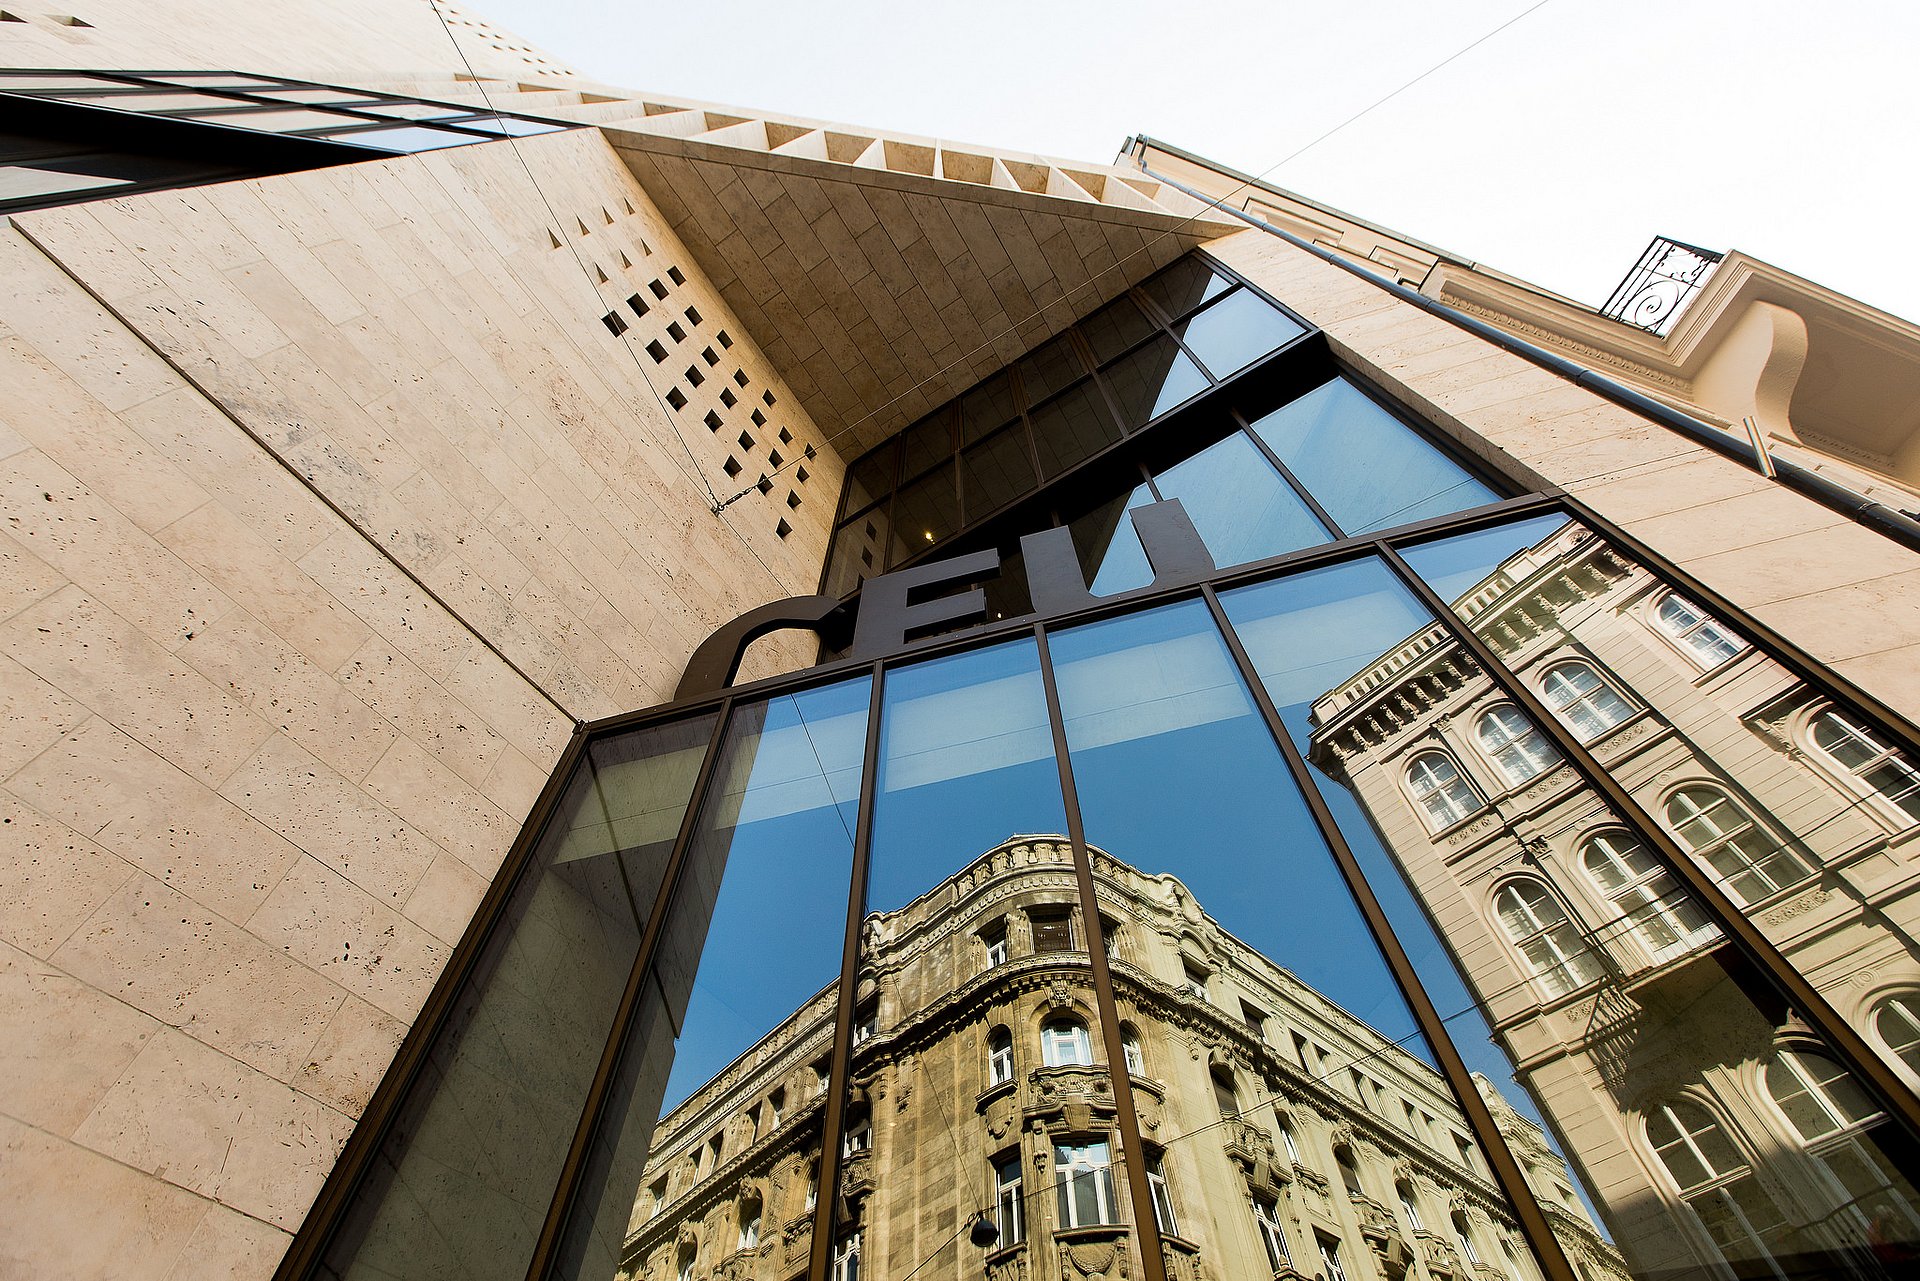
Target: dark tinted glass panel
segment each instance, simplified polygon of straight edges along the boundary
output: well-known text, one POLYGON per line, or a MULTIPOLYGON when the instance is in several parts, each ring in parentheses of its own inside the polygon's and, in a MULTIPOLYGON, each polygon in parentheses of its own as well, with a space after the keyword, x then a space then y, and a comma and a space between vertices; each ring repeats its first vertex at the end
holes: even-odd
POLYGON ((870 504, 891 490, 895 477, 897 442, 890 442, 856 461, 847 471, 846 483, 848 494, 846 510, 856 511, 870 504))
POLYGON ((1023 554, 1016 548, 1001 548, 1000 574, 983 585, 987 603, 988 617, 996 621, 1025 615, 1032 610, 1023 554))
POLYGON ((1097 388, 1089 381, 1067 391, 1032 412, 1031 421, 1043 476, 1050 478, 1099 451, 1121 437, 1097 388))
POLYGON ((1016 365, 1027 404, 1036 404, 1081 376, 1086 371, 1068 335, 1062 334, 1037 348, 1016 365))
POLYGON ((1087 340, 1096 361, 1102 363, 1116 356, 1155 330, 1156 326, 1130 297, 1122 296, 1081 322, 1080 328, 1087 340))
POLYGON ((950 459, 954 451, 954 414, 950 405, 908 428, 902 438, 903 458, 901 475, 903 482, 911 480, 933 467, 950 459))
POLYGON ((1176 326, 1176 331, 1216 380, 1226 378, 1305 332, 1301 326, 1250 291, 1241 287, 1176 326))
POLYGON ((891 534, 887 506, 883 504, 856 515, 843 523, 836 535, 827 588, 828 594, 845 595, 866 578, 885 571, 890 557, 899 555, 899 550, 891 534))
POLYGON ((715 721, 710 716, 599 741, 590 748, 542 835, 532 863, 457 1006, 455 1028, 439 1037, 419 1087, 329 1251, 325 1265, 340 1277, 411 1277, 451 1281, 523 1277, 620 997, 626 985, 715 721))
POLYGON ((1249 439, 1237 432, 1154 477, 1162 497, 1180 499, 1219 566, 1240 564, 1329 540, 1324 527, 1249 439))
POLYGON ((1178 318, 1207 300, 1231 287, 1231 282, 1214 271, 1199 258, 1189 256, 1161 272, 1141 288, 1170 318, 1178 318))
POLYGON ((1029 449, 1024 422, 1016 421, 1009 428, 987 440, 966 450, 962 457, 966 503, 969 519, 974 519, 1003 505, 1036 485, 1037 478, 1029 449))
POLYGON ((587 1281, 674 1273, 682 1246, 694 1242, 696 1268, 782 1240, 782 1232, 807 1222, 807 1173, 819 1154, 821 1109, 812 1064, 831 1044, 846 919, 870 686, 865 678, 737 709, 698 821, 647 990, 649 1016, 626 1047, 612 1108, 591 1156, 580 1203, 567 1229, 558 1276, 587 1281))
POLYGON ((1124 423, 1130 431, 1205 389, 1208 384, 1205 376, 1171 339, 1163 337, 1154 340, 1102 372, 1119 408, 1124 423))
POLYGON ((1252 427, 1347 534, 1359 534, 1496 501, 1497 494, 1350 383, 1336 379, 1254 422, 1252 427))
POLYGON ((989 379, 962 397, 960 403, 963 443, 974 443, 990 432, 1002 426, 1018 412, 1011 378, 1003 373, 989 379))
POLYGON ((1142 545, 1127 513, 1134 508, 1157 501, 1149 486, 1143 483, 1127 494, 1114 499, 1072 521, 1069 526, 1090 590, 1097 595, 1109 595, 1146 586, 1154 576, 1142 545))
MULTIPOLYGON (((1453 1038, 1521 1118, 1544 1121, 1558 1137, 1546 1159, 1512 1143, 1541 1202, 1599 1214, 1554 1214, 1555 1228, 1573 1258, 1616 1260, 1636 1275, 1877 1276, 1846 1242, 1872 1239, 1881 1258, 1911 1250, 1916 1230, 1910 1149, 1816 1040, 1795 1040, 1792 1013, 1742 961, 1645 835, 1600 800, 1488 674, 1376 564, 1359 564, 1226 594, 1226 607, 1436 1000, 1461 1000, 1453 1038), (1417 925, 1421 914, 1446 924, 1454 974, 1417 925)), ((1609 698, 1583 682, 1547 683, 1569 661, 1602 673, 1658 670, 1632 602, 1645 602, 1646 584, 1555 520, 1509 529, 1507 549, 1479 536, 1422 549, 1427 570, 1529 685, 1565 691, 1568 728, 1629 708, 1624 683, 1609 698)), ((1770 827, 1726 776, 1753 783, 1780 770, 1748 745, 1717 757, 1714 749, 1751 736, 1732 715, 1716 730, 1709 689, 1662 675, 1657 713, 1684 721, 1685 735, 1651 733, 1648 711, 1594 732, 1601 761, 1645 803, 1699 790, 1704 775, 1739 809, 1703 802, 1677 825, 1706 812, 1702 843, 1723 840, 1722 857, 1780 868, 1784 848, 1759 839, 1770 827)), ((1840 934, 1857 926, 1844 910, 1813 928, 1840 934)), ((1872 926, 1851 944, 1872 951, 1872 926)))
POLYGON ((959 526, 959 504, 956 492, 956 471, 950 463, 919 481, 904 486, 897 495, 891 512, 897 532, 895 565, 955 533, 959 526))

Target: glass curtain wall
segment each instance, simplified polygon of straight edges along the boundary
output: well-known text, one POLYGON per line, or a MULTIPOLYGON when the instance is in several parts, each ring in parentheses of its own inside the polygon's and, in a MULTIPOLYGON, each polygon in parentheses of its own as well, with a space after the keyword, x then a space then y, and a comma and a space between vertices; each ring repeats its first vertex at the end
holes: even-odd
MULTIPOLYGON (((1487 511, 1494 492, 1350 381, 1321 377, 1254 418, 1221 412, 1183 448, 1157 447, 1079 495, 1070 538, 1097 599, 1064 618, 1012 623, 590 729, 571 775, 517 849, 417 1075, 309 1276, 775 1280, 922 1276, 1174 1278, 1317 1273, 1433 1281, 1906 1277, 1920 1258, 1914 1095, 1920 1011, 1919 772, 1897 732, 1808 679, 1707 603, 1542 498, 1487 511), (1152 576, 1129 512, 1178 497, 1219 567, 1208 581, 1126 596, 1152 576)), ((1159 277, 956 404, 920 453, 933 476, 1032 416, 1032 401, 1181 333, 1196 371, 1230 363, 1200 321, 1246 291, 1203 265, 1159 277)))

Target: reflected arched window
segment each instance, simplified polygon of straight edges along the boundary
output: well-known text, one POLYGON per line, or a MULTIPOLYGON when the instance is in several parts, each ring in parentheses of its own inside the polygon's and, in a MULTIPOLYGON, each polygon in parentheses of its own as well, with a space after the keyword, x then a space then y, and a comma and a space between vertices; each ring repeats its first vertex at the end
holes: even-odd
POLYGON ((1410 761, 1407 772, 1408 786, 1417 805, 1422 809, 1431 830, 1439 831, 1466 817, 1480 807, 1480 799, 1452 760, 1442 751, 1426 751, 1410 761))
POLYGON ((1920 1227, 1920 1202, 1907 1173, 1890 1161, 1878 1143, 1864 1133, 1884 1121, 1884 1115, 1855 1079, 1835 1061, 1814 1051, 1784 1050, 1763 1071, 1766 1091, 1786 1118, 1792 1131, 1806 1146, 1807 1156, 1830 1176, 1829 1196, 1836 1200, 1855 1229, 1875 1239, 1909 1240, 1920 1227))
POLYGON ((1357 1162, 1353 1149, 1349 1145, 1341 1144, 1335 1148, 1334 1153, 1337 1167, 1343 1186, 1350 1197, 1360 1197, 1365 1195, 1360 1180, 1357 1162))
POLYGON ((1582 742, 1591 742, 1632 716, 1632 707, 1586 661, 1572 660, 1557 664, 1547 670, 1543 678, 1543 691, 1546 701, 1582 742))
POLYGON ((1678 1101, 1658 1106, 1646 1119, 1647 1140, 1684 1202, 1697 1214, 1723 1256, 1743 1275, 1742 1266, 1778 1256, 1788 1224, 1776 1201, 1755 1180, 1751 1169, 1728 1135, 1704 1108, 1692 1102, 1678 1101))
POLYGON ((752 1196, 742 1202, 739 1213, 739 1226, 738 1249, 743 1251, 757 1248, 760 1236, 762 1212, 762 1204, 759 1196, 752 1196))
POLYGON ((1146 1076, 1143 1048, 1137 1031, 1131 1024, 1124 1024, 1122 1028, 1123 1050, 1125 1065, 1129 1074, 1142 1077, 1146 1076))
POLYGON ((1766 1066, 1764 1078, 1768 1094, 1784 1114, 1800 1139, 1810 1142, 1878 1119, 1880 1114, 1866 1093, 1837 1062, 1818 1054, 1801 1051, 1782 1051, 1777 1059, 1766 1066))
POLYGON ((1594 834, 1583 843, 1581 860, 1584 871, 1659 960, 1718 936, 1704 912, 1678 887, 1671 873, 1657 862, 1645 846, 1625 831, 1612 830, 1594 834))
POLYGON ((1425 1226, 1418 1205, 1418 1197, 1410 1181, 1403 1179, 1396 1181, 1396 1191, 1404 1220, 1409 1231, 1416 1232, 1425 1231, 1425 1226))
POLYGON ((1884 998, 1874 1012, 1874 1027, 1883 1042, 1911 1070, 1920 1075, 1920 1000, 1909 993, 1884 998))
POLYGON ((1743 646, 1723 629, 1719 623, 1682 598, 1669 594, 1660 603, 1655 612, 1656 619, 1661 629, 1704 671, 1711 671, 1739 653, 1743 646))
POLYGON ((1666 802, 1666 817, 1683 845, 1714 871, 1741 904, 1751 904, 1806 879, 1812 873, 1799 857, 1768 836, 1738 804, 1717 788, 1697 784, 1677 790, 1666 802))
POLYGON ((1093 1061, 1088 1031, 1084 1023, 1069 1019, 1055 1019, 1042 1028, 1041 1037, 1043 1064, 1049 1067, 1076 1065, 1091 1065, 1093 1061))
POLYGON ((851 1118, 843 1135, 842 1150, 843 1157, 850 1157, 858 1153, 870 1151, 872 1147, 872 1125, 870 1116, 864 1113, 851 1118))
POLYGON ((679 1251, 676 1269, 676 1281, 692 1281, 697 1251, 693 1243, 682 1244, 679 1251))
POLYGON ((1556 763, 1559 757, 1544 735, 1514 706, 1500 706, 1487 711, 1478 721, 1476 732, 1480 745, 1494 763, 1508 785, 1516 787, 1539 775, 1556 763))
POLYGON ((1223 1070, 1216 1070, 1211 1074, 1214 1093, 1219 1114, 1224 1119, 1238 1118, 1241 1109, 1234 1083, 1230 1073, 1223 1070))
POLYGON ((1815 746, 1850 776, 1903 812, 1909 820, 1920 821, 1920 771, 1874 731, 1829 707, 1814 716, 1808 730, 1815 746))
POLYGON ((1462 1257, 1469 1266, 1478 1266, 1480 1260, 1472 1240, 1470 1226, 1466 1215, 1460 1211, 1453 1211, 1450 1216, 1451 1226, 1462 1257))
POLYGON ((1563 908, 1542 883, 1530 880, 1509 881, 1494 897, 1495 912, 1509 938, 1551 996, 1566 994, 1600 977, 1601 967, 1563 908))
POLYGON ((989 1034, 988 1042, 989 1056, 989 1084, 998 1085, 1012 1080, 1014 1075, 1013 1043, 1011 1033, 1004 1027, 995 1027, 989 1034))

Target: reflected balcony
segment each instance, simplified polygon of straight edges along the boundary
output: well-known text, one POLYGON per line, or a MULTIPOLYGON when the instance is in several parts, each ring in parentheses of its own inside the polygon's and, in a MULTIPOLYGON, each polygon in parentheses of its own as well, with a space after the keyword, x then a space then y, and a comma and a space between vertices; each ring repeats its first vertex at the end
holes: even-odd
POLYGON ((986 1256, 984 1273, 985 1281, 1032 1281, 1027 1246, 1023 1242, 998 1249, 986 1256))
POLYGON ((1061 1276, 1070 1278, 1125 1277, 1130 1272, 1132 1255, 1130 1243, 1131 1229, 1118 1223, 1057 1229, 1052 1234, 1056 1255, 1060 1258, 1061 1276))
POLYGON ((1162 1238, 1166 1281, 1205 1281, 1207 1274, 1201 1263, 1199 1245, 1183 1238, 1163 1233, 1162 1238))
POLYGON ((1294 1168, 1291 1163, 1282 1160, 1273 1138, 1262 1127, 1243 1121, 1228 1122, 1228 1136, 1224 1145, 1225 1154, 1236 1165, 1254 1193, 1271 1196, 1294 1177, 1294 1168))
POLYGON ((1026 1122, 1040 1121, 1051 1131, 1062 1133, 1086 1133, 1110 1121, 1116 1110, 1110 1079, 1104 1062, 1088 1065, 1068 1065, 1035 1069, 1028 1074, 1023 1113, 1026 1122))

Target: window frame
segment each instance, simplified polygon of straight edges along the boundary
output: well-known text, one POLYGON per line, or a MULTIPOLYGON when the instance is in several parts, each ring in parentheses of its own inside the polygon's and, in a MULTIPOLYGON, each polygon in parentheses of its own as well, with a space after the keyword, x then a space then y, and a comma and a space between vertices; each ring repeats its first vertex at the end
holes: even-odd
POLYGON ((1279 1214, 1278 1200, 1251 1196, 1250 1202, 1258 1236, 1266 1253, 1271 1271, 1276 1272, 1292 1267, 1291 1252, 1279 1214))
POLYGON ((1689 780, 1671 788, 1662 800, 1659 817, 1680 848, 1708 871, 1737 905, 1750 908, 1818 879, 1820 869, 1807 863, 1788 843, 1782 841, 1725 787, 1715 780, 1689 780), (1738 844, 1738 838, 1751 831, 1773 847, 1757 860, 1738 844), (1798 869, 1800 875, 1789 881, 1781 881, 1763 865, 1777 858, 1798 869), (1686 831, 1691 823, 1705 823, 1717 829, 1712 839, 1697 847, 1686 831), (1738 879, 1745 875, 1758 876, 1769 885, 1763 894, 1750 895, 1738 886, 1738 879), (1723 806, 1744 821, 1738 827, 1723 827, 1712 815, 1723 806), (1732 851, 1741 862, 1737 871, 1727 871, 1714 861, 1716 854, 1732 851), (1675 806, 1683 800, 1694 810, 1682 818, 1675 818, 1675 806), (1709 792, 1718 799, 1703 807, 1691 797, 1709 792))
POLYGON ((1693 604, 1691 599, 1669 588, 1663 590, 1647 604, 1647 616, 1653 630, 1684 658, 1703 676, 1719 670, 1740 657, 1752 647, 1736 633, 1728 631, 1716 615, 1693 604), (1703 632, 1710 633, 1732 648, 1718 658, 1708 659, 1693 640, 1703 632), (1668 605, 1693 614, 1692 623, 1676 624, 1667 614, 1668 605))
POLYGON ((1017 1147, 1010 1153, 1004 1153, 994 1159, 995 1201, 996 1224, 1001 1235, 994 1248, 1003 1249, 1022 1244, 1026 1238, 1025 1225, 1024 1164, 1021 1152, 1017 1147))
POLYGON ((1000 1024, 989 1031, 988 1044, 989 1088, 1012 1083, 1016 1074, 1014 1050, 1014 1039, 1010 1030, 1000 1024))
POLYGON ((1518 707, 1508 701, 1486 708, 1474 721, 1474 738, 1476 744, 1509 790, 1519 789, 1550 772, 1564 761, 1542 730, 1533 724, 1518 707), (1507 717, 1518 721, 1520 729, 1517 734, 1507 717), (1490 725, 1501 739, 1497 743, 1489 732, 1490 725), (1514 766, 1516 761, 1526 772, 1516 773, 1514 766))
POLYGON ((1670 869, 1659 863, 1650 850, 1627 829, 1611 825, 1583 835, 1576 846, 1577 862, 1590 885, 1616 911, 1616 920, 1629 922, 1629 931, 1655 962, 1662 962, 1715 942, 1722 934, 1680 885, 1670 869), (1594 869, 1595 855, 1625 874, 1620 884, 1609 889, 1594 869), (1625 857, 1637 850, 1650 866, 1646 870, 1636 872, 1625 857), (1649 933, 1654 922, 1673 936, 1663 943, 1649 933), (1690 925, 1683 919, 1686 910, 1700 916, 1700 925, 1690 925), (1625 853, 1604 843, 1625 841, 1625 853))
POLYGON ((1583 990, 1605 977, 1604 955, 1595 951, 1581 922, 1545 879, 1531 875, 1507 877, 1496 884, 1487 902, 1493 919, 1511 952, 1519 958, 1531 980, 1556 1001, 1583 990), (1518 934, 1501 905, 1508 894, 1524 909, 1530 928, 1518 934), (1536 905, 1543 902, 1559 914, 1557 920, 1542 920, 1536 905), (1535 943, 1551 955, 1551 963, 1543 964, 1528 947, 1535 943), (1566 930, 1579 945, 1577 950, 1568 950, 1564 939, 1555 936, 1566 930), (1521 898, 1523 887, 1539 896, 1531 901, 1521 898))
POLYGON ((1487 801, 1451 752, 1440 746, 1427 746, 1413 754, 1401 771, 1402 785, 1413 800, 1413 807, 1426 823, 1430 834, 1439 834, 1471 818, 1486 808, 1487 801), (1416 777, 1416 771, 1426 762, 1438 760, 1452 772, 1453 779, 1436 781, 1435 772, 1429 767, 1424 778, 1416 777), (1445 796, 1444 810, 1436 810, 1428 801, 1437 796, 1445 796), (1456 784, 1466 800, 1461 801, 1453 795, 1452 786, 1456 784))
POLYGON ((1825 772, 1837 776, 1847 790, 1869 801, 1873 811, 1901 831, 1920 823, 1920 769, 1897 747, 1881 743, 1875 731, 1830 702, 1811 710, 1803 719, 1796 736, 1815 761, 1825 766, 1825 772), (1821 741, 1820 727, 1829 721, 1838 725, 1849 741, 1871 749, 1862 763, 1850 766, 1832 747, 1821 741), (1905 790, 1891 794, 1868 776, 1890 769, 1906 776, 1905 790))
POLYGON ((1592 746, 1631 720, 1641 711, 1600 669, 1596 663, 1584 657, 1570 656, 1553 662, 1540 671, 1539 682, 1542 700, 1583 745, 1592 746), (1591 685, 1581 688, 1562 674, 1577 670, 1593 681, 1591 685), (1605 721, 1597 728, 1583 729, 1578 714, 1582 710, 1597 721, 1605 721), (1571 696, 1563 697, 1554 684, 1556 676, 1571 689, 1571 696), (1619 715, 1599 710, 1609 699, 1618 706, 1619 715))
POLYGON ((1042 1066, 1049 1068, 1094 1066, 1092 1043, 1088 1026, 1085 1021, 1075 1016, 1058 1016, 1047 1021, 1041 1029, 1042 1066), (1061 1057, 1062 1046, 1070 1049, 1075 1057, 1061 1057), (1061 1029, 1068 1029, 1068 1034, 1062 1035, 1061 1029))
POLYGON ((1154 1207, 1156 1225, 1164 1235, 1179 1237, 1178 1219, 1172 1201, 1170 1186, 1166 1173, 1163 1153, 1151 1150, 1145 1157, 1145 1175, 1150 1201, 1154 1207))
POLYGON ((1875 1036, 1890 1055, 1905 1066, 1912 1075, 1920 1078, 1920 993, 1904 989, 1882 994, 1871 1005, 1871 1023, 1875 1036), (1891 1012, 1906 1022, 1911 1031, 1910 1038, 1897 1043, 1882 1025, 1882 1017, 1891 1012))
POLYGON ((1112 1144, 1108 1138, 1090 1138, 1080 1142, 1056 1142, 1053 1147, 1051 1161, 1056 1192, 1056 1230, 1115 1226, 1121 1223, 1112 1166, 1112 1144), (1088 1180, 1093 1196, 1095 1212, 1101 1217, 1085 1222, 1079 1220, 1079 1185, 1083 1179, 1088 1180), (1074 1158, 1062 1154, 1094 1152, 1097 1148, 1102 1157, 1098 1162, 1088 1161, 1083 1165, 1076 1164, 1074 1158))

